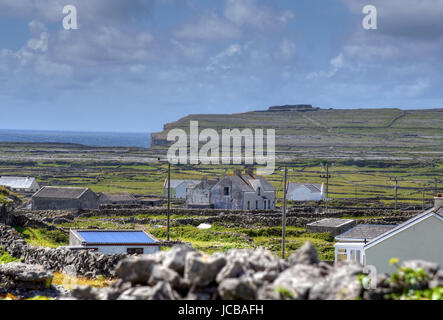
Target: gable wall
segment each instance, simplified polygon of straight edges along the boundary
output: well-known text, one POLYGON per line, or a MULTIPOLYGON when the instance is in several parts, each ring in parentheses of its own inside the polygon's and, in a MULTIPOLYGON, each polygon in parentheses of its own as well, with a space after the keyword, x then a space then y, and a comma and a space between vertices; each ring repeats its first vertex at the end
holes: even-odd
POLYGON ((365 250, 366 258, 366 265, 374 265, 377 269, 377 273, 386 272, 391 273, 396 269, 388 264, 390 258, 398 258, 400 262, 408 260, 417 259, 425 260, 439 263, 443 266, 443 235, 443 221, 434 216, 430 217, 396 234, 365 250))

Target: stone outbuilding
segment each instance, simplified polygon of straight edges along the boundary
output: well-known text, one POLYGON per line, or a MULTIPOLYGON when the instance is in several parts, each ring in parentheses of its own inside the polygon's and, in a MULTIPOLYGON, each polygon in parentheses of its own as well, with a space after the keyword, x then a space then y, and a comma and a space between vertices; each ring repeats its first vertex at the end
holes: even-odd
POLYGON ((327 232, 334 236, 341 234, 347 231, 356 225, 356 221, 351 219, 329 218, 325 218, 305 225, 308 232, 317 233, 325 233, 327 232))
POLYGON ((246 210, 275 210, 276 191, 274 187, 262 177, 254 176, 250 170, 246 174, 242 174, 240 171, 236 171, 234 175, 224 177, 211 189, 211 203, 215 209, 246 210))
POLYGON ((104 192, 99 194, 99 197, 100 205, 134 205, 138 204, 138 202, 136 198, 131 194, 127 192, 117 193, 112 193, 104 192))
MULTIPOLYGON (((177 180, 171 179, 170 183, 171 197, 171 198, 182 199, 186 199, 187 191, 186 192, 188 185, 194 185, 199 183, 201 181, 197 180, 177 180)), ((167 197, 168 195, 168 180, 166 179, 164 183, 164 196, 167 197)))
POLYGON ((99 197, 92 191, 88 188, 62 187, 50 187, 48 186, 43 188, 32 196, 31 203, 32 210, 58 210, 81 209, 99 209, 99 197))
POLYGON ((187 208, 212 208, 213 206, 210 201, 211 191, 213 187, 217 184, 218 180, 213 180, 201 179, 203 180, 196 184, 189 184, 187 188, 186 204, 187 208))

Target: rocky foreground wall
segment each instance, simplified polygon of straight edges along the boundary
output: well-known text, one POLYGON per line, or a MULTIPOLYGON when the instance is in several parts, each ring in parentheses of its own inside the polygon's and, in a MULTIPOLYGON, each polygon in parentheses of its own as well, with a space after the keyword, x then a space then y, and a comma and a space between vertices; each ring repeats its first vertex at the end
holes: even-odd
POLYGON ((0 245, 15 258, 21 258, 23 263, 30 264, 42 265, 46 270, 55 271, 63 271, 67 266, 73 267, 77 274, 88 277, 95 277, 99 275, 107 277, 114 276, 117 263, 127 255, 104 255, 98 252, 81 250, 82 251, 73 251, 62 248, 51 248, 37 247, 26 244, 25 240, 12 228, 6 225, 0 224, 0 245))
MULTIPOLYGON (((155 254, 128 258, 120 262, 116 270, 117 280, 109 287, 102 289, 87 287, 78 287, 71 292, 70 298, 82 300, 212 300, 222 299, 226 300, 281 299, 313 300, 372 299, 385 299, 387 294, 405 291, 405 286, 401 283, 392 284, 386 281, 389 275, 384 274, 378 276, 376 289, 365 289, 358 277, 363 271, 360 265, 347 262, 334 266, 318 261, 316 249, 308 241, 287 260, 280 259, 272 253, 261 248, 256 250, 234 249, 227 252, 207 255, 185 246, 177 246, 168 251, 162 251, 155 254)), ((421 261, 411 261, 403 264, 411 268, 421 268, 431 277, 415 284, 415 289, 425 289, 443 285, 443 272, 437 264, 421 261)))

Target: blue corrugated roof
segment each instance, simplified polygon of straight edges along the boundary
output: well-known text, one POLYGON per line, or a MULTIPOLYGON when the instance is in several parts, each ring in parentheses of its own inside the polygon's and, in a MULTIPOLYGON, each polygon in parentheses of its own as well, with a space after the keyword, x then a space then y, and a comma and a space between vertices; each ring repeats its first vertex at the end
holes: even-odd
POLYGON ((77 231, 80 236, 88 243, 97 243, 110 244, 127 243, 141 244, 150 243, 155 243, 157 242, 142 231, 77 231))

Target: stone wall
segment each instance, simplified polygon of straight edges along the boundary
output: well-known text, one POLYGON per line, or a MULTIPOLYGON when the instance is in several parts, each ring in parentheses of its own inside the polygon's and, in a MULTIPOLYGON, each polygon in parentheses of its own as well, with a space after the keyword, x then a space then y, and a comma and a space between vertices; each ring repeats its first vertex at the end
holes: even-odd
POLYGON ((82 250, 80 251, 73 251, 63 248, 51 248, 37 247, 26 244, 25 240, 11 227, 0 223, 0 246, 10 253, 14 258, 21 258, 23 263, 42 265, 45 269, 53 271, 61 271, 68 266, 73 266, 77 274, 88 277, 94 277, 100 275, 108 277, 114 276, 114 270, 118 262, 127 255, 104 255, 98 252, 82 250))

